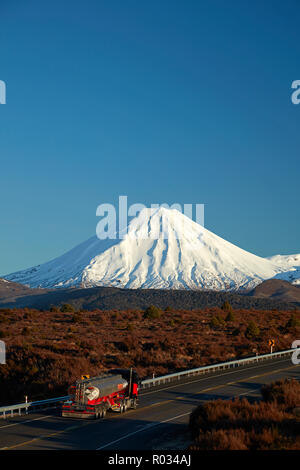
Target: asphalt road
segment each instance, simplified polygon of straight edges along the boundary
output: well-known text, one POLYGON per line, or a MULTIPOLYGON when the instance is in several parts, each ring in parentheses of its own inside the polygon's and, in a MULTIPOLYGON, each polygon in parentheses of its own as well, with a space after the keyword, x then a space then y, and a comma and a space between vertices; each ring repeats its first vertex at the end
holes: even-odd
POLYGON ((270 361, 266 361, 253 365, 193 378, 188 381, 164 385, 159 388, 146 390, 142 392, 137 410, 131 410, 121 416, 117 413, 109 412, 104 420, 87 421, 83 420, 62 418, 59 414, 58 410, 46 411, 40 414, 35 413, 25 416, 0 420, 0 449, 41 450, 70 449, 91 450, 144 450, 185 449, 188 444, 188 438, 187 425, 190 413, 200 402, 217 398, 229 399, 237 396, 251 399, 260 398, 260 389, 263 384, 285 377, 300 380, 300 367, 293 365, 290 359, 279 359, 270 361))

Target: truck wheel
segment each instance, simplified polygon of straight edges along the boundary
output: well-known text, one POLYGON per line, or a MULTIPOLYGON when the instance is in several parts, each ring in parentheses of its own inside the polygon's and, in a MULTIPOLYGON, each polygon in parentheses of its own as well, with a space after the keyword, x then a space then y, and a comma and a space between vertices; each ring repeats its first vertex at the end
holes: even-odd
POLYGON ((138 400, 134 399, 132 404, 132 408, 135 409, 137 408, 137 401, 138 400))
POLYGON ((106 409, 103 409, 102 414, 102 418, 105 418, 106 414, 106 409))

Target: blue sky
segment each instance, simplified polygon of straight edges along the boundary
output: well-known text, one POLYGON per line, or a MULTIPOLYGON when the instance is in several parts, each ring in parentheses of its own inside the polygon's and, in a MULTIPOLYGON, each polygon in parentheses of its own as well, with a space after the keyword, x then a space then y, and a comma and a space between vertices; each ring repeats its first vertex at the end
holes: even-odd
POLYGON ((1 0, 0 77, 7 84, 7 105, 0 105, 0 208, 1 212, 0 249, 0 273, 4 274, 40 263, 59 255, 94 234, 97 222, 96 207, 103 202, 117 203, 119 195, 128 195, 129 203, 205 203, 205 226, 225 239, 261 256, 299 252, 299 189, 300 107, 291 103, 291 82, 300 78, 300 56, 299 37, 300 5, 298 0, 278 1, 219 0, 81 1, 1 0))

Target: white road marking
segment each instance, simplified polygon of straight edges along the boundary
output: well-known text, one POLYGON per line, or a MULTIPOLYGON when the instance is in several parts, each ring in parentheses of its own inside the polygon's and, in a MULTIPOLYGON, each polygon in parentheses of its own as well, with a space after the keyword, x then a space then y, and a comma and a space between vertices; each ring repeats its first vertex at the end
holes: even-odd
POLYGON ((151 423, 143 427, 143 428, 127 434, 118 439, 117 439, 106 444, 105 445, 98 448, 95 450, 101 450, 107 447, 112 444, 119 442, 131 436, 157 426, 184 416, 190 415, 191 412, 190 411, 187 413, 182 414, 157 423, 151 423))
POLYGON ((9 425, 0 426, 0 432, 1 430, 1 429, 18 425, 20 425, 34 421, 46 419, 47 418, 52 416, 54 415, 48 415, 44 416, 28 420, 22 421, 15 423, 7 424, 9 425))
POLYGON ((240 396, 253 394, 254 393, 261 389, 261 387, 259 387, 251 391, 248 390, 248 391, 241 393, 235 396, 240 396))

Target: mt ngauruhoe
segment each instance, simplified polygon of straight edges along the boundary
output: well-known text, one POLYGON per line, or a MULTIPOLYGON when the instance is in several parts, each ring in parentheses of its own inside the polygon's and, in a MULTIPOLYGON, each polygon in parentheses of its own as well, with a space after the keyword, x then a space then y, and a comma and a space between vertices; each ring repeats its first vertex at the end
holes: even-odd
POLYGON ((110 286, 132 288, 193 289, 238 290, 251 289, 263 281, 275 277, 286 279, 285 272, 293 273, 297 276, 300 256, 261 258, 242 249, 219 237, 176 210, 159 208, 157 209, 144 209, 130 223, 124 238, 100 240, 95 236, 61 256, 44 264, 5 276, 6 279, 34 287, 53 288, 77 286, 85 287, 102 286, 110 286))

